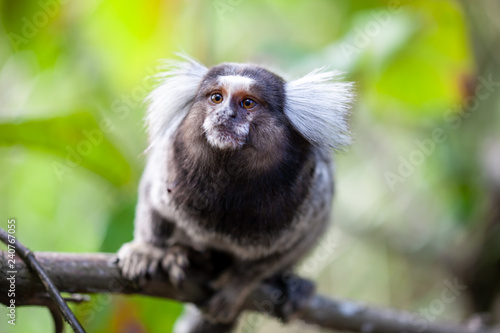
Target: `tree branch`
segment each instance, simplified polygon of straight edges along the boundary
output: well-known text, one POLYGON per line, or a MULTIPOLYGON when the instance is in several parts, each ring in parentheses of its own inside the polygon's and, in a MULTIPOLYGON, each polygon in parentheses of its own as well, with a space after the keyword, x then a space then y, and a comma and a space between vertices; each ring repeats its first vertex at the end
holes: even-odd
MULTIPOLYGON (((186 273, 187 278, 181 289, 177 289, 164 274, 160 273, 154 276, 142 286, 123 278, 116 264, 116 256, 112 254, 95 253, 89 254, 51 253, 44 252, 35 254, 38 261, 44 268, 47 274, 60 291, 74 293, 99 293, 136 294, 173 299, 183 302, 191 302, 199 305, 211 295, 204 285, 211 277, 206 272, 191 266, 186 273)), ((382 333, 490 333, 500 333, 500 329, 485 329, 473 331, 464 326, 428 322, 422 317, 403 312, 366 306, 355 302, 330 299, 316 295, 307 303, 298 316, 303 321, 326 328, 359 332, 382 333)), ((24 263, 16 263, 16 305, 28 304, 27 300, 35 298, 45 290, 42 284, 29 270, 24 263)), ((273 315, 279 312, 280 304, 274 302, 277 287, 264 283, 250 295, 244 309, 263 312, 273 315)), ((7 253, 0 250, 0 302, 7 305, 9 301, 7 294, 10 285, 7 279, 7 253)))

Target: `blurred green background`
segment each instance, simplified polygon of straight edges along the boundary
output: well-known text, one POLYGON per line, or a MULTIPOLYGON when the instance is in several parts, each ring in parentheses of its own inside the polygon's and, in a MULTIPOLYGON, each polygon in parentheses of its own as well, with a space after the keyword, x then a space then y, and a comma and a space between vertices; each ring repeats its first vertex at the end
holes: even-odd
MULTIPOLYGON (((324 65, 345 72, 345 78, 356 83, 357 99, 352 118, 354 145, 337 156, 337 192, 333 225, 319 249, 330 254, 326 257, 317 251, 300 266, 299 271, 317 281, 319 293, 417 312, 424 321, 445 320, 462 321, 474 313, 491 311, 500 319, 500 117, 500 2, 492 0, 466 1, 402 1, 256 0, 179 1, 57 0, 23 1, 1 0, 0 9, 0 224, 5 229, 9 217, 17 218, 17 237, 34 251, 89 252, 115 252, 122 243, 131 240, 137 184, 145 161, 146 136, 141 122, 146 108, 143 99, 154 86, 153 75, 159 71, 159 59, 175 57, 174 52, 184 51, 209 66, 225 61, 254 62, 267 66, 290 79, 324 65)), ((96 295, 90 303, 73 307, 88 332, 169 332, 183 305, 153 298, 96 295)), ((5 315, 0 321, 0 332, 48 332, 53 329, 49 311, 41 307, 18 308, 17 327, 8 326, 5 315)), ((296 324, 282 328, 276 321, 250 314, 241 321, 241 332, 320 332, 317 328, 296 324)))

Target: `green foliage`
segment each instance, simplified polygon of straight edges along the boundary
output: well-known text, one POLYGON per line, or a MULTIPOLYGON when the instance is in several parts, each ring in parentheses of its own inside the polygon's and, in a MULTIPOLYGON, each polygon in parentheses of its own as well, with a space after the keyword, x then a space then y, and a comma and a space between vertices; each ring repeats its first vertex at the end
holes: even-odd
POLYGON ((12 146, 18 144, 24 145, 31 149, 40 149, 59 156, 63 160, 52 162, 52 167, 57 176, 63 178, 65 173, 72 172, 74 168, 81 166, 101 176, 116 186, 127 184, 131 178, 131 166, 111 141, 107 139, 106 135, 89 113, 74 113, 70 116, 28 121, 24 122, 0 124, 0 145, 12 146))

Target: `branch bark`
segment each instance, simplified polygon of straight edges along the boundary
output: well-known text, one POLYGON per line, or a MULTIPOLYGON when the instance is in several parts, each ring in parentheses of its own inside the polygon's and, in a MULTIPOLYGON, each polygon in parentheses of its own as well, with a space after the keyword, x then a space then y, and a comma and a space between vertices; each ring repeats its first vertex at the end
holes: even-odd
MULTIPOLYGON (((138 294, 200 304, 210 296, 210 292, 203 284, 211 278, 206 272, 191 266, 186 274, 187 278, 180 290, 171 284, 166 276, 160 273, 154 276, 142 286, 123 278, 116 264, 116 255, 103 253, 83 254, 41 252, 34 254, 50 278, 61 292, 78 293, 138 294)), ((307 323, 327 328, 356 332, 391 333, 500 333, 500 329, 483 329, 474 331, 464 326, 449 324, 428 322, 422 317, 394 310, 371 307, 352 301, 330 299, 316 294, 312 297, 297 317, 307 323)), ((23 262, 16 260, 16 305, 32 304, 32 300, 45 293, 44 287, 23 262)), ((265 312, 274 316, 279 310, 280 304, 273 302, 277 287, 264 283, 253 292, 245 304, 246 310, 265 312)), ((7 280, 7 253, 0 250, 0 302, 7 305, 9 301, 7 295, 10 284, 7 280)))

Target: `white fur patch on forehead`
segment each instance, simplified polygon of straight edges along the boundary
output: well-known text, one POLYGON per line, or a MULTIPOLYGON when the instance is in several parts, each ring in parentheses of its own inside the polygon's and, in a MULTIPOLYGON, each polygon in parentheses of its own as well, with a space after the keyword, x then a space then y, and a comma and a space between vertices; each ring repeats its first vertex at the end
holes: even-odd
POLYGON ((228 75, 224 76, 219 76, 218 79, 219 84, 220 84, 230 91, 247 90, 249 90, 251 86, 255 83, 255 80, 251 78, 245 76, 235 75, 228 75))

